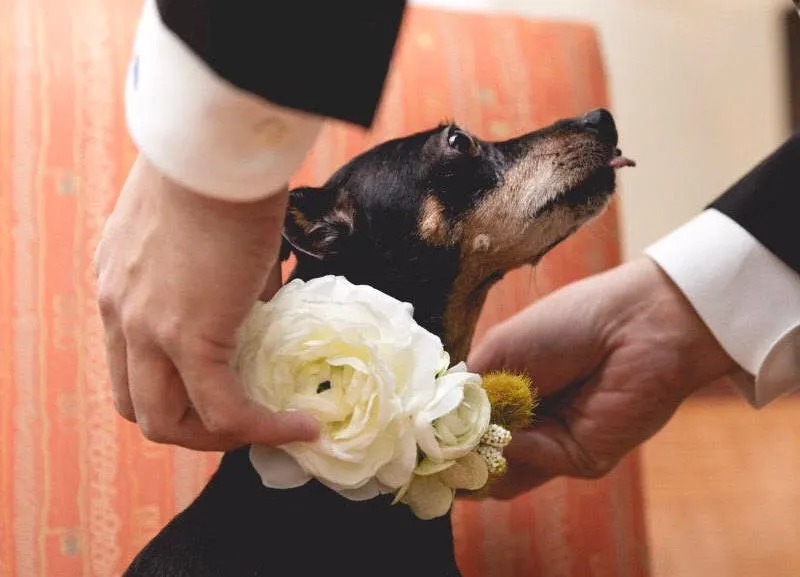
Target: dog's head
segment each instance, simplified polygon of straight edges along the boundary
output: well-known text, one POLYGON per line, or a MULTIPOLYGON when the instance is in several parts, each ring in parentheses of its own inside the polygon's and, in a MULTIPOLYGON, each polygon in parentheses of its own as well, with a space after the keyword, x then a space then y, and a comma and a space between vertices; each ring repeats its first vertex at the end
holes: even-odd
POLYGON ((484 142, 454 123, 384 143, 358 156, 334 174, 322 188, 302 188, 292 191, 284 236, 299 261, 295 275, 306 278, 328 274, 345 275, 351 282, 368 284, 414 305, 418 322, 441 335, 455 360, 465 357, 477 318, 489 288, 509 270, 536 261, 604 207, 615 188, 615 169, 632 163, 617 150, 617 131, 611 113, 597 109, 581 117, 560 121, 549 127, 505 142, 484 142))

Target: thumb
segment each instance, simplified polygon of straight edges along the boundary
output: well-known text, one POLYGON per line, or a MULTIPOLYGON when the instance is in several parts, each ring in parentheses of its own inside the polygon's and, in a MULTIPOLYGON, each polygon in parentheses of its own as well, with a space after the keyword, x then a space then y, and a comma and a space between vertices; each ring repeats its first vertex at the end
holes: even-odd
POLYGON ((270 271, 264 286, 258 300, 268 302, 278 291, 282 286, 282 268, 279 259, 273 266, 270 271))
POLYGON ((493 370, 504 370, 528 374, 542 397, 550 396, 591 375, 603 360, 603 341, 594 329, 595 325, 567 301, 547 297, 493 328, 471 353, 468 359, 470 370, 481 373, 493 370))
POLYGON ((246 396, 240 382, 228 363, 201 360, 188 362, 178 368, 194 408, 207 430, 214 435, 239 441, 243 444, 256 444, 275 446, 291 442, 312 441, 319 435, 319 424, 312 416, 301 412, 272 412, 254 402, 246 396))
POLYGON ((477 372, 485 372, 495 370, 530 373, 541 377, 543 371, 549 371, 563 356, 559 341, 551 342, 548 333, 557 331, 556 327, 548 326, 548 322, 552 323, 555 319, 548 319, 539 305, 535 304, 492 328, 471 352, 468 358, 468 367, 477 372))
POLYGON ((482 374, 495 370, 508 369, 505 357, 506 350, 503 345, 503 335, 494 331, 487 334, 469 353, 467 360, 467 364, 470 371, 482 374))

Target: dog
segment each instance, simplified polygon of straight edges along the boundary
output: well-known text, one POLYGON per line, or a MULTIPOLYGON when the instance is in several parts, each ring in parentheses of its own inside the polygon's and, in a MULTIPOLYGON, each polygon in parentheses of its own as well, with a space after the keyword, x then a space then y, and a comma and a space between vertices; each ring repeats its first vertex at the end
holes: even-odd
MULTIPOLYGON (((284 227, 283 259, 294 253, 297 262, 291 277, 305 279, 337 274, 356 284, 367 284, 413 306, 416 322, 441 338, 454 363, 466 359, 481 308, 491 287, 512 269, 539 261, 542 256, 602 210, 615 190, 615 169, 634 164, 617 149, 618 133, 611 113, 601 108, 505 142, 486 142, 453 123, 380 144, 343 165, 321 188, 302 187, 292 191, 284 227)), ((267 489, 251 465, 247 447, 225 453, 218 469, 197 499, 173 520, 139 553, 125 573, 126 577, 263 577, 268 576, 459 577, 449 515, 431 520, 418 520, 404 504, 391 505, 391 494, 362 502, 350 501, 315 481, 293 490, 267 489)))

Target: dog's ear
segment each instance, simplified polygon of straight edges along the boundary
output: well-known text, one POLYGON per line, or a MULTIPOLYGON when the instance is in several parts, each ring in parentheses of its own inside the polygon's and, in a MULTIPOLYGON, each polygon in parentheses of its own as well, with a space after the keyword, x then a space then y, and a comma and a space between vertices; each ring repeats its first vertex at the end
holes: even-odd
POLYGON ((319 188, 303 187, 291 191, 283 233, 284 244, 281 257, 287 259, 291 250, 322 260, 336 255, 342 242, 352 234, 354 227, 354 210, 345 193, 331 188, 319 188))

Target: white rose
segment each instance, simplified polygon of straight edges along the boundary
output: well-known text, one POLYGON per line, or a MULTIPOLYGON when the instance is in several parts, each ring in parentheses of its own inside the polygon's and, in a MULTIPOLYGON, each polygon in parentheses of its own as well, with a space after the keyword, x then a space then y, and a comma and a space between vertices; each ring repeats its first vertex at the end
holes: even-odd
POLYGON ((490 426, 491 406, 480 376, 467 371, 465 363, 460 363, 437 377, 434 394, 429 403, 415 414, 414 423, 416 440, 424 456, 418 464, 410 481, 399 490, 395 499, 408 504, 416 516, 423 519, 431 519, 445 514, 451 507, 456 489, 476 490, 484 486, 488 479, 488 468, 485 460, 474 452, 490 426))
POLYGON ((442 462, 456 460, 470 452, 479 444, 481 438, 489 428, 491 415, 491 405, 479 375, 468 372, 464 363, 460 363, 447 371, 436 379, 434 395, 430 403, 415 415, 415 435, 420 448, 433 462, 442 462))
POLYGON ((407 483, 417 463, 417 444, 410 410, 430 404, 434 396, 436 375, 446 368, 449 360, 439 339, 414 323, 412 307, 368 286, 355 286, 343 278, 329 276, 305 282, 296 279, 283 287, 269 303, 258 303, 239 332, 239 345, 234 364, 250 397, 272 410, 302 410, 316 417, 322 425, 321 437, 313 443, 290 443, 277 448, 252 446, 249 458, 266 486, 277 488, 295 488, 314 478, 351 499, 365 499, 393 491, 407 483))

